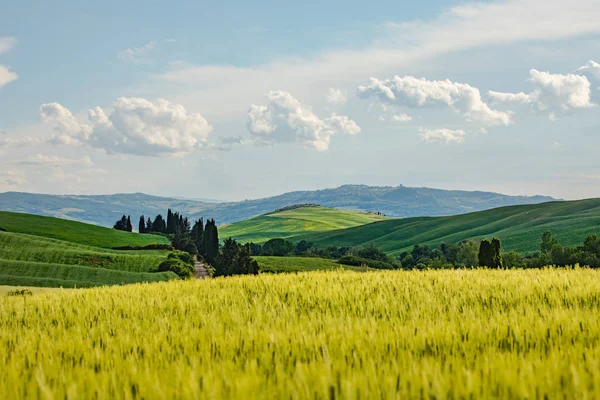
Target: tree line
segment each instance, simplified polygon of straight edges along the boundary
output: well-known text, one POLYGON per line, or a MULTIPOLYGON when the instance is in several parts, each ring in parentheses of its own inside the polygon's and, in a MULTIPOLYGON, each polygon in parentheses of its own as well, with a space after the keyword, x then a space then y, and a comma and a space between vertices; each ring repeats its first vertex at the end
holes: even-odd
MULTIPOLYGON (((181 214, 168 209, 166 219, 160 214, 153 219, 141 215, 139 219, 138 231, 143 234, 162 234, 169 238, 174 249, 178 251, 169 255, 168 259, 159 266, 159 270, 163 271, 170 270, 182 277, 193 275, 193 260, 194 256, 206 263, 216 276, 225 276, 241 274, 257 274, 259 270, 259 265, 252 257, 250 246, 241 244, 230 238, 225 240, 223 246, 220 245, 217 225, 214 219, 209 219, 205 223, 203 217, 192 222, 181 214), (192 258, 182 256, 182 252, 190 254, 192 258)), ((115 224, 114 228, 131 232, 131 221, 129 216, 124 216, 115 224)))
POLYGON ((499 268, 542 268, 547 265, 561 267, 578 265, 600 268, 600 237, 596 234, 588 235, 580 246, 574 247, 563 246, 548 232, 543 233, 539 251, 524 255, 519 254, 515 251, 503 251, 500 239, 496 238, 479 240, 471 239, 452 244, 442 243, 437 247, 420 244, 414 245, 411 251, 404 251, 398 257, 393 257, 372 245, 366 248, 358 247, 318 247, 304 240, 296 243, 280 238, 271 239, 263 244, 250 243, 251 255, 282 256, 318 257, 338 260, 342 264, 359 266, 364 265, 379 269, 443 269, 476 267, 499 268))

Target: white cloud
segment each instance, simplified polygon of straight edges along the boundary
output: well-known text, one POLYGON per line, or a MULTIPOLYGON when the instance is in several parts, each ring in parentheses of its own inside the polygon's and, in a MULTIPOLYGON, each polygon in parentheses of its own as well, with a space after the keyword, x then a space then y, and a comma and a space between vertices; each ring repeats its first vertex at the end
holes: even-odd
POLYGON ((325 96, 327 102, 333 105, 342 105, 346 103, 348 99, 345 93, 339 89, 329 88, 325 96))
POLYGON ((11 138, 4 134, 0 139, 0 148, 5 147, 27 147, 36 145, 42 143, 40 139, 27 136, 20 138, 11 138))
POLYGON ((399 114, 397 115, 392 115, 391 119, 396 122, 405 122, 412 121, 413 118, 409 115, 405 114, 399 114))
POLYGON ((491 109, 482 99, 479 90, 467 84, 453 82, 449 80, 439 81, 432 81, 408 76, 402 77, 396 76, 392 79, 382 81, 372 77, 368 86, 358 86, 357 93, 363 99, 374 97, 382 102, 400 106, 417 107, 435 107, 446 106, 470 120, 475 120, 491 125, 508 125, 512 122, 510 113, 491 109))
POLYGON ((16 39, 12 37, 0 37, 0 54, 2 54, 10 51, 14 47, 16 43, 16 39))
POLYGON ((230 65, 193 65, 180 62, 171 64, 171 69, 157 76, 161 90, 170 83, 177 92, 183 84, 186 90, 179 93, 178 102, 194 105, 199 108, 211 107, 211 117, 229 118, 247 110, 247 105, 253 102, 256 93, 263 93, 275 87, 309 98, 311 93, 324 92, 330 87, 349 88, 367 76, 387 75, 406 67, 419 65, 430 59, 457 51, 473 48, 508 44, 521 41, 540 41, 544 42, 600 32, 600 9, 597 5, 597 0, 574 0, 567 3, 563 0, 548 0, 541 5, 540 0, 506 0, 491 2, 478 2, 468 5, 460 5, 431 19, 404 24, 389 24, 382 40, 358 49, 328 50, 319 52, 315 57, 287 57, 275 59, 267 63, 245 67, 238 67, 230 65), (228 105, 218 109, 213 107, 214 103, 228 105))
POLYGON ((519 104, 530 105, 536 112, 543 113, 547 113, 552 120, 558 115, 564 115, 575 109, 591 108, 594 104, 591 101, 591 96, 590 83, 586 77, 581 75, 571 74, 564 75, 560 74, 553 74, 532 69, 528 81, 533 85, 533 91, 529 93, 505 93, 492 91, 488 92, 488 96, 494 103, 519 104))
POLYGON ((167 40, 155 41, 151 41, 143 46, 137 47, 133 47, 122 50, 117 53, 117 57, 122 61, 127 63, 138 64, 147 64, 152 63, 153 59, 153 55, 160 51, 165 44, 174 42, 174 40, 169 39, 167 40))
POLYGON ((212 128, 200 113, 188 113, 183 106, 161 99, 154 102, 141 98, 129 98, 121 97, 112 104, 112 111, 108 114, 99 106, 88 111, 89 124, 80 123, 69 110, 57 103, 44 104, 40 107, 42 120, 52 124, 59 134, 50 139, 49 143, 70 145, 85 144, 105 151, 110 154, 132 154, 146 156, 157 156, 163 154, 188 153, 202 146, 207 140, 212 128))
POLYGON ((420 128, 419 132, 423 140, 427 143, 442 143, 446 144, 459 143, 463 143, 466 132, 462 130, 438 129, 432 129, 420 128))
POLYGON ((320 151, 328 150, 332 135, 337 133, 358 134, 361 130, 358 125, 347 117, 334 115, 328 118, 321 119, 312 112, 311 108, 302 104, 289 93, 282 91, 271 91, 265 95, 268 101, 268 105, 251 105, 247 117, 247 127, 256 144, 292 143, 297 142, 308 148, 320 151))
POLYGON ((10 170, 3 170, 5 171, 0 170, 0 190, 11 190, 15 187, 20 186, 26 183, 26 179, 25 178, 20 171, 10 170))
POLYGON ((589 78, 596 80, 600 80, 600 63, 598 63, 592 60, 590 60, 587 64, 575 70, 576 73, 579 73, 585 75, 589 78))
MULTIPOLYGON (((17 79, 18 75, 14 72, 10 71, 6 66, 0 64, 0 87, 1 87, 17 79)), ((6 53, 12 49, 16 43, 16 39, 11 37, 0 37, 0 54, 6 53)))
POLYGON ((11 71, 6 67, 2 65, 0 65, 0 87, 1 87, 17 79, 18 75, 15 73, 11 71))
POLYGON ((45 166, 57 166, 55 167, 73 165, 90 166, 94 165, 91 159, 87 155, 79 159, 73 159, 55 156, 49 156, 41 154, 37 154, 29 157, 25 160, 17 163, 22 165, 45 166))

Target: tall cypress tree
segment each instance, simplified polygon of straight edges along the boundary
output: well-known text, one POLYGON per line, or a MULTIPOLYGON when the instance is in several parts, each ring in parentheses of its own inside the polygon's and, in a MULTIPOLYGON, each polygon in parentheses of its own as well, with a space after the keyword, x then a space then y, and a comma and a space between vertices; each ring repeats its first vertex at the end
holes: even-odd
POLYGON ((145 219, 144 215, 141 215, 139 221, 138 228, 138 232, 144 234, 142 233, 146 233, 146 226, 145 219))
POLYGON ((175 233, 175 228, 173 222, 173 214, 170 208, 168 209, 167 218, 167 233, 171 234, 175 233))
POLYGON ((152 224, 152 231, 155 232, 163 233, 164 231, 163 227, 164 223, 164 221, 162 215, 158 214, 160 215, 157 215, 153 223, 152 224))
POLYGON ((191 237, 195 244, 200 255, 204 255, 203 248, 203 236, 204 230, 203 221, 204 220, 200 219, 199 220, 195 222, 191 230, 191 237))
POLYGON ((132 232, 133 231, 133 227, 132 225, 130 216, 128 214, 127 219, 126 229, 128 232, 132 232))
POLYGON ((503 266, 501 251, 501 246, 500 239, 496 237, 491 241, 490 247, 491 251, 492 263, 491 267, 499 269, 503 266))
POLYGON ((484 267, 493 268, 494 266, 494 262, 492 250, 492 244, 487 238, 481 241, 478 257, 480 267, 484 267))
POLYGON ((204 232, 205 259, 209 262, 209 264, 213 265, 219 252, 219 246, 218 231, 214 219, 210 219, 212 220, 207 221, 204 232))
POLYGON ((149 233, 153 232, 153 223, 150 217, 148 217, 146 225, 145 233, 149 233))

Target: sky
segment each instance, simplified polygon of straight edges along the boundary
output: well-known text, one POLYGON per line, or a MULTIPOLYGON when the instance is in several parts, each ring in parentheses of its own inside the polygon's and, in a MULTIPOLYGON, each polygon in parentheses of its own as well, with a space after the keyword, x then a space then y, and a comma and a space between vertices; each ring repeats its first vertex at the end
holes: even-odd
POLYGON ((141 192, 164 196, 237 200, 265 197, 290 191, 320 189, 348 184, 425 186, 448 189, 482 190, 521 195, 543 194, 566 199, 600 197, 600 8, 595 0, 426 1, 273 1, 157 1, 49 2, 26 0, 0 3, 0 190, 63 194, 100 194, 141 192))

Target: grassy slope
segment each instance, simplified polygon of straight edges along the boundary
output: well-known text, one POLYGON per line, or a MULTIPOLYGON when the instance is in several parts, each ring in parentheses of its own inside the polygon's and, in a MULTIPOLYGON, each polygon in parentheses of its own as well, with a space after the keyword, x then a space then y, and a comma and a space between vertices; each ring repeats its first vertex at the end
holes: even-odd
POLYGON ((159 235, 151 235, 131 233, 73 221, 27 214, 7 212, 0 212, 0 228, 10 232, 22 233, 69 241, 70 242, 105 248, 111 248, 123 246, 143 246, 155 243, 169 243, 168 239, 159 235))
POLYGON ((106 285, 131 284, 131 283, 164 281, 178 278, 175 274, 170 272, 160 273, 141 273, 71 265, 8 260, 0 260, 0 285, 12 285, 54 287, 88 287, 106 285))
POLYGON ((395 220, 389 220, 347 229, 314 234, 301 235, 293 238, 294 242, 304 239, 321 246, 335 245, 340 246, 352 246, 373 244, 392 254, 398 254, 402 251, 410 249, 414 244, 426 244, 437 247, 441 242, 454 243, 465 239, 498 236, 502 241, 504 249, 524 252, 537 251, 543 231, 550 230, 563 245, 579 245, 587 234, 600 232, 600 198, 579 201, 552 202, 534 205, 504 207, 480 212, 448 217, 422 218, 411 218, 395 220))
POLYGON ((117 251, 82 245, 59 240, 30 235, 6 232, 0 232, 0 265, 3 259, 77 265, 135 272, 153 272, 166 257, 168 251, 117 251))
POLYGON ((339 210, 315 206, 306 206, 300 208, 267 214, 229 225, 221 228, 219 233, 221 238, 232 237, 240 241, 261 243, 273 238, 288 238, 306 232, 322 232, 353 227, 384 220, 385 217, 374 214, 339 210))
POLYGON ((254 257, 261 266, 261 272, 273 273, 290 272, 299 272, 308 271, 327 270, 338 269, 342 268, 347 269, 355 269, 355 268, 341 265, 332 260, 319 258, 303 257, 280 257, 259 256, 254 257))

